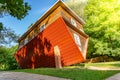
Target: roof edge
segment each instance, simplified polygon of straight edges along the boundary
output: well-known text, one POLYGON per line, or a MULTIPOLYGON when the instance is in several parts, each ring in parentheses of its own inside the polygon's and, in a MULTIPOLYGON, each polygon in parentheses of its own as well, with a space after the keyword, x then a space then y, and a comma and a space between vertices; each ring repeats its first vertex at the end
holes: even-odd
POLYGON ((71 9, 61 0, 59 0, 53 4, 54 5, 50 7, 38 20, 25 32, 18 40, 18 42, 23 39, 23 38, 27 36, 28 33, 29 35, 29 32, 33 30, 35 26, 39 24, 41 21, 42 23, 42 19, 43 21, 47 16, 48 18, 49 14, 51 14, 54 10, 60 6, 64 8, 69 14, 73 15, 73 17, 75 17, 79 23, 80 22, 83 26, 85 24, 84 20, 81 18, 71 9))

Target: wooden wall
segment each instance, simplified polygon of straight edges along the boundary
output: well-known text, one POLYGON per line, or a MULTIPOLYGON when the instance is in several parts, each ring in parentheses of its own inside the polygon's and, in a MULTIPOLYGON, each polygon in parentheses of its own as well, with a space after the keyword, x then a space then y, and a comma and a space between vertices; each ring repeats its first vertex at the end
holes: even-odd
POLYGON ((28 68, 45 67, 55 67, 54 52, 53 53, 54 49, 53 51, 54 46, 59 46, 61 55, 61 61, 63 66, 71 65, 77 63, 86 61, 85 60, 82 54, 82 53, 79 49, 75 42, 73 37, 72 36, 70 31, 66 24, 62 18, 61 16, 60 18, 59 18, 49 25, 47 27, 42 33, 40 33, 33 39, 22 48, 17 51, 15 55, 17 61, 22 68, 28 68))

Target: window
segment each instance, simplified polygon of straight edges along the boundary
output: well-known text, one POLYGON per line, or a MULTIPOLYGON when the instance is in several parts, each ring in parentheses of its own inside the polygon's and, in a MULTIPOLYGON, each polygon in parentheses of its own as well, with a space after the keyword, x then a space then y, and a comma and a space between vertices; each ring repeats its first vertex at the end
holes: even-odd
POLYGON ((34 35, 32 35, 31 39, 35 38, 34 37, 34 35))
POLYGON ((31 39, 35 38, 34 37, 34 32, 32 32, 31 35, 31 39))
POLYGON ((36 28, 34 31, 34 35, 32 36, 36 37, 39 33, 40 32, 39 29, 36 28))
POLYGON ((23 47, 24 43, 23 39, 22 41, 20 41, 19 45, 19 49, 23 47))
POLYGON ((32 40, 31 39, 30 33, 28 36, 28 41, 32 40))
POLYGON ((76 34, 74 34, 74 38, 77 45, 81 46, 81 44, 80 37, 76 34))
POLYGON ((76 25, 75 19, 74 21, 71 17, 71 24, 76 27, 77 27, 77 23, 76 25))
POLYGON ((40 32, 42 32, 45 28, 45 24, 43 24, 40 28, 40 32))
POLYGON ((24 41, 24 44, 27 44, 28 43, 28 39, 27 37, 24 41))

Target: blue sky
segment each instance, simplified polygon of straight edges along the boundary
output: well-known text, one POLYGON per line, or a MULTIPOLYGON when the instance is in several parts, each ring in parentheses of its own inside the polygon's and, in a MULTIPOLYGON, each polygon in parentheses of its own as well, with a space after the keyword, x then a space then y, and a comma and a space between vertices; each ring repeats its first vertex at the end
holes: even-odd
POLYGON ((58 0, 24 0, 25 2, 29 2, 28 3, 31 7, 32 9, 27 13, 29 13, 25 18, 21 20, 17 20, 16 18, 9 16, 11 15, 5 16, 2 18, 0 18, 0 22, 2 22, 5 27, 9 27, 13 30, 14 30, 16 34, 20 34, 21 36, 25 31, 26 33, 27 28, 33 23, 35 23, 48 9, 58 0))

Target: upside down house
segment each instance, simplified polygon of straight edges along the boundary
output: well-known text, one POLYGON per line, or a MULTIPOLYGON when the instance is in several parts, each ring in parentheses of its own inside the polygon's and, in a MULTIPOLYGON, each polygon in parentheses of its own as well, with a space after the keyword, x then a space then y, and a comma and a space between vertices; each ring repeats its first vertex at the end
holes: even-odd
POLYGON ((83 62, 86 60, 87 49, 88 43, 88 35, 84 33, 83 27, 85 23, 82 19, 78 16, 63 2, 59 0, 39 19, 20 37, 18 41, 19 43, 18 49, 15 54, 14 56, 15 56, 17 62, 21 68, 30 68, 49 67, 56 67, 56 64, 63 66, 67 66, 83 62), (57 58, 55 58, 58 54, 55 53, 55 46, 59 51, 59 57, 57 58), (58 61, 55 60, 58 59, 58 61))

